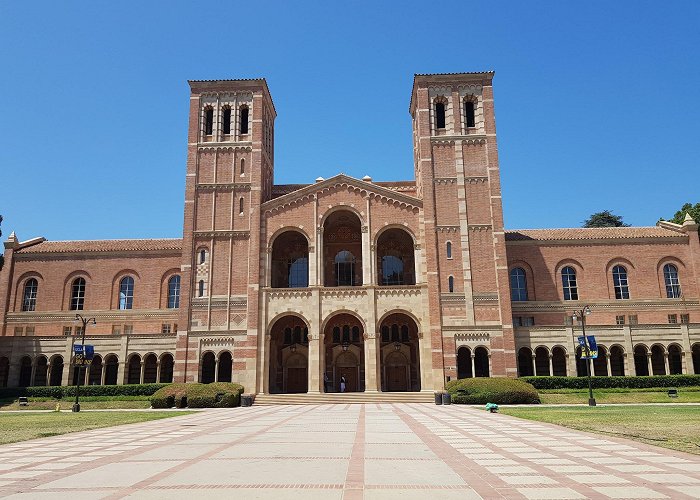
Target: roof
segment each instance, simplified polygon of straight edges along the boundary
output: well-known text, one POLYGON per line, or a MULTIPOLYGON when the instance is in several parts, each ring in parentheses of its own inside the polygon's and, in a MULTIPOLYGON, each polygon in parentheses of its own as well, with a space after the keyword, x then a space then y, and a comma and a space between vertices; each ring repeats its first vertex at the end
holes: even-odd
POLYGON ((684 237, 686 234, 664 228, 653 226, 651 227, 620 227, 586 228, 540 229, 506 230, 506 241, 539 241, 584 240, 617 239, 660 238, 673 238, 684 237))
POLYGON ((182 239, 178 238, 171 239, 139 239, 105 240, 63 241, 44 241, 18 249, 16 253, 64 253, 83 252, 87 253, 110 252, 128 252, 174 250, 182 250, 182 239))
POLYGON ((411 98, 409 104, 409 113, 411 113, 413 106, 413 89, 415 89, 416 81, 425 77, 433 77, 444 80, 454 77, 463 77, 486 76, 492 79, 496 72, 492 70, 486 70, 488 71, 470 72, 462 72, 440 73, 426 73, 428 74, 415 73, 414 76, 411 94, 411 98))

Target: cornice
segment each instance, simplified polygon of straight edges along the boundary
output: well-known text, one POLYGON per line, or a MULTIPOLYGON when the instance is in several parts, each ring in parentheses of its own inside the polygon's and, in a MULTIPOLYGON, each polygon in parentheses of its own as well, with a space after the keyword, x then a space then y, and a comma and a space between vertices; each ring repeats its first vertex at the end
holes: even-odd
POLYGON ((435 226, 435 232, 444 233, 448 233, 452 232, 456 233, 459 232, 460 227, 457 225, 437 225, 439 226, 435 226))
POLYGON ((201 183, 196 186, 196 191, 207 192, 213 191, 216 192, 231 192, 235 190, 244 191, 251 191, 251 183, 201 183))
POLYGON ((700 300, 696 299, 641 299, 637 300, 612 300, 603 302, 563 301, 537 301, 511 302, 512 311, 520 313, 527 312, 564 312, 569 313, 586 305, 590 305, 591 309, 595 312, 595 310, 626 310, 635 309, 639 310, 648 309, 663 309, 670 308, 675 310, 681 307, 695 307, 700 306, 700 300))
POLYGON ((204 143, 196 143, 198 151, 204 153, 212 153, 218 151, 241 151, 250 152, 253 148, 253 143, 250 141, 246 141, 242 142, 230 143, 232 142, 220 143, 210 142, 204 143))
POLYGON ((661 238, 657 237, 619 238, 576 239, 537 240, 510 240, 506 239, 506 246, 572 246, 581 247, 607 245, 646 244, 654 244, 660 245, 671 244, 688 244, 687 235, 680 235, 677 237, 665 237, 661 238))
MULTIPOLYGON (((179 313, 179 309, 133 309, 129 310, 103 310, 79 311, 83 316, 90 317, 94 317, 98 323, 101 321, 131 321, 155 318, 162 318, 177 319, 179 313)), ((6 323, 32 323, 55 322, 75 322, 76 311, 34 311, 32 312, 21 312, 7 313, 6 318, 6 323)))
POLYGON ((224 297, 202 297, 192 298, 190 302, 192 309, 200 309, 209 307, 209 305, 216 308, 220 308, 230 306, 238 309, 247 307, 247 298, 243 296, 224 297))
POLYGON ((431 136, 430 140, 432 144, 451 144, 460 143, 464 145, 484 145, 487 141, 487 136, 484 134, 472 134, 468 135, 451 135, 431 136))
POLYGON ((198 237, 217 238, 249 239, 250 235, 250 231, 246 231, 226 230, 211 230, 207 231, 194 231, 193 234, 198 237))
POLYGON ((440 302, 448 304, 453 303, 457 304, 466 302, 465 295, 462 293, 440 293, 440 302))

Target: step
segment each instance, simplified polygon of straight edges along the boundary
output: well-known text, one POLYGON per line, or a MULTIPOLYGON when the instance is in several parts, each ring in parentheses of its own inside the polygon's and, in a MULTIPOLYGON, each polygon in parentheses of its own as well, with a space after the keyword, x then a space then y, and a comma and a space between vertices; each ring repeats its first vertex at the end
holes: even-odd
POLYGON ((352 404, 375 403, 434 403, 434 396, 432 392, 417 392, 391 393, 383 392, 367 393, 360 392, 356 393, 322 393, 310 394, 306 393, 296 394, 260 394, 256 395, 254 405, 282 405, 289 404, 293 405, 304 404, 352 404))

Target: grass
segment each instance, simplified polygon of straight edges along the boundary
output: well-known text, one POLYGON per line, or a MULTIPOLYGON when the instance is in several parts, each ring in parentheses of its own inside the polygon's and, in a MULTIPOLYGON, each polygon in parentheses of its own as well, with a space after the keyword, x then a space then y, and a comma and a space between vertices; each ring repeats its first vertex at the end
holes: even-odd
MULTIPOLYGON (((594 396, 597 401, 603 403, 687 403, 691 402, 700 403, 700 387, 680 387, 678 391, 678 398, 670 398, 667 393, 668 388, 626 389, 594 389, 594 396)), ((549 390, 539 390, 542 404, 586 404, 588 400, 588 391, 580 389, 553 389, 549 390)))
POLYGON ((191 412, 113 412, 73 413, 53 412, 31 413, 10 413, 0 414, 0 445, 27 440, 125 424, 141 422, 178 416, 191 412))
MULTIPOLYGON (((81 409, 145 409, 150 408, 150 396, 87 396, 80 398, 81 409)), ((55 410, 56 404, 60 402, 60 408, 63 410, 71 409, 74 402, 74 397, 65 398, 58 400, 51 398, 32 398, 29 398, 29 406, 19 406, 16 398, 6 399, 0 400, 0 412, 10 410, 21 410, 25 411, 38 410, 55 410)))
POLYGON ((700 455, 700 406, 637 406, 598 407, 537 407, 519 408, 513 407, 501 408, 500 412, 517 417, 551 423, 575 429, 631 439, 650 444, 700 455))

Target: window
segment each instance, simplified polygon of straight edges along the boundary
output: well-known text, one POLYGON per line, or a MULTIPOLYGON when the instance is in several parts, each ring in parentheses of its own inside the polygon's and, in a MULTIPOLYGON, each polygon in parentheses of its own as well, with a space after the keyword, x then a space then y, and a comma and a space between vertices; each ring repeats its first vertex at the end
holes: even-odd
POLYGON ((81 326, 76 326, 75 329, 75 334, 76 336, 80 336, 83 334, 84 328, 81 326))
POLYGON ((436 129, 445 129, 445 102, 435 102, 435 117, 436 129))
POLYGON ((244 213, 244 199, 242 196, 239 200, 239 215, 243 215, 244 213))
POLYGON ((666 289, 667 298, 681 298, 681 289, 679 280, 678 275, 678 270, 676 266, 672 264, 666 264, 663 269, 664 273, 664 278, 666 289))
POLYGON ((467 128, 471 128, 475 127, 475 111, 476 103, 468 99, 465 103, 465 122, 467 128))
POLYGON ((565 316, 565 320, 564 322, 565 326, 573 326, 573 319, 571 316, 567 315, 565 316))
POLYGON ((578 300, 578 296, 576 276, 576 271, 572 267, 568 266, 562 269, 562 278, 564 298, 566 300, 578 300))
POLYGON ((628 318, 629 324, 632 325, 638 325, 638 315, 629 315, 628 318))
POLYGON ((449 276, 448 279, 448 288, 449 292, 454 292, 454 278, 453 276, 449 276))
POLYGON ((510 274, 511 296, 511 301, 528 301, 526 278, 525 272, 522 268, 518 267, 511 270, 510 274))
POLYGON ((115 335, 120 335, 121 333, 121 326, 119 325, 113 325, 112 328, 112 334, 115 335))
POLYGON ((35 278, 31 278, 25 283, 24 290, 22 306, 22 311, 35 311, 36 306, 36 302, 38 287, 38 283, 35 278))
POLYGON ((681 314, 680 316, 681 324, 689 324, 689 314, 681 314))
POLYGON ((243 176, 245 175, 245 159, 241 159, 240 164, 240 175, 243 176))
POLYGON ((228 106, 224 109, 223 116, 223 133, 228 136, 231 132, 231 110, 228 106))
POLYGON ((452 243, 448 241, 446 244, 446 254, 448 259, 451 259, 452 257, 452 243))
POLYGON ((206 249, 201 249, 199 252, 199 262, 200 264, 204 264, 206 261, 207 257, 207 253, 206 249))
POLYGON ((72 327, 70 326, 64 326, 63 329, 63 335, 66 336, 71 336, 72 332, 72 327))
POLYGON ((612 271, 613 277, 613 281, 616 299, 630 299, 627 272, 626 267, 619 265, 614 266, 612 271))
POLYGON ((74 280, 72 284, 70 310, 83 310, 84 304, 85 295, 86 283, 84 278, 81 277, 74 280))
POLYGON ((522 320, 522 325, 525 326, 529 327, 530 326, 534 326, 535 322, 534 317, 523 317, 522 320))
POLYGON ((386 255, 382 257, 382 285, 398 286, 404 284, 404 264, 402 259, 394 255, 386 255))
POLYGON ((179 308, 180 288, 180 275, 174 275, 169 279, 168 284, 168 299, 167 308, 179 308))
POLYGON ((625 316, 623 315, 616 315, 616 324, 619 325, 624 325, 625 323, 625 316))
POLYGON ((244 135, 249 133, 248 132, 249 110, 247 106, 243 106, 240 110, 240 134, 244 135))
POLYGON ((300 257, 288 260, 288 282, 290 288, 300 288, 308 286, 308 257, 300 257))
POLYGON ((335 266, 336 286, 354 286, 355 272, 355 266, 356 260, 354 256, 350 251, 342 250, 336 254, 334 261, 335 266))
POLYGON ((33 336, 35 332, 35 327, 33 326, 27 326, 25 329, 25 335, 28 336, 33 336))
POLYGON ((130 276, 126 276, 120 281, 119 302, 119 309, 122 310, 132 309, 133 305, 134 287, 134 279, 130 276))
POLYGON ((198 284, 198 295, 199 297, 203 297, 205 293, 205 284, 204 280, 200 280, 198 284))
POLYGON ((675 314, 668 314, 668 323, 671 324, 677 324, 678 320, 677 319, 677 315, 675 314))
POLYGON ((171 325, 169 324, 162 324, 161 329, 161 333, 164 334, 170 334, 171 332, 171 325))
POLYGON ((14 335, 17 336, 22 336, 24 332, 24 327, 15 327, 14 330, 14 335))
POLYGON ((133 332, 133 325, 129 324, 125 324, 124 326, 123 324, 123 333, 126 335, 132 334, 133 332))
POLYGON ((205 111, 205 135, 209 135, 208 136, 212 135, 213 131, 213 109, 208 107, 205 111))

